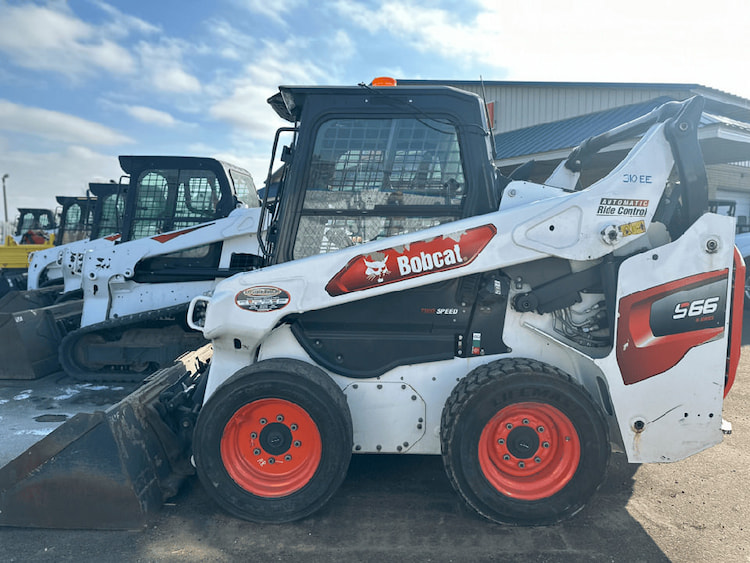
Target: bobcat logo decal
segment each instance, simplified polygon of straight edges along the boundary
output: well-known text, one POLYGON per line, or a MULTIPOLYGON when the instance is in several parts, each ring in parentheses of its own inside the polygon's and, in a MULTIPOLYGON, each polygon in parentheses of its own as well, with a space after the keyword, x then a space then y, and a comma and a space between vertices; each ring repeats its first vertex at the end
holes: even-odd
POLYGON ((385 275, 390 273, 386 265, 388 256, 387 256, 381 261, 368 261, 367 258, 362 258, 366 267, 365 273, 368 280, 372 281, 377 279, 377 283, 382 283, 385 275))

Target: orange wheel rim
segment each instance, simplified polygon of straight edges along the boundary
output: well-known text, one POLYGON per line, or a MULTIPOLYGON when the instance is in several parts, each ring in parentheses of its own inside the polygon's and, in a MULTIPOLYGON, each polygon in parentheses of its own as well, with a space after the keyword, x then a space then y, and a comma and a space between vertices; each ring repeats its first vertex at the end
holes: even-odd
POLYGON ((272 498, 287 496, 303 488, 312 478, 320 464, 322 449, 321 437, 317 426, 305 409, 289 401, 271 398, 254 401, 237 410, 225 426, 220 445, 223 464, 231 477, 240 487, 257 496, 272 498))
POLYGON ((521 500, 532 501, 550 497, 561 490, 572 478, 579 465, 581 454, 580 439, 570 419, 558 409, 548 404, 532 402, 512 404, 500 410, 485 426, 480 436, 478 457, 481 469, 488 482, 502 495, 521 500))

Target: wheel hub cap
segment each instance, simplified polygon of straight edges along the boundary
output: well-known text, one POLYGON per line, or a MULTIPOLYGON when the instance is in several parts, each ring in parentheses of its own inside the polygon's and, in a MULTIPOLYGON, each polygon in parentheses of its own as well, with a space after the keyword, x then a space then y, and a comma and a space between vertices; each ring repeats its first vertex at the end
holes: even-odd
POLYGON ((227 472, 238 486, 255 495, 267 498, 276 498, 290 495, 305 486, 315 475, 322 457, 322 439, 317 426, 308 412, 297 404, 281 399, 270 398, 254 401, 238 409, 226 424, 220 444, 222 461, 227 472))
POLYGON ((478 445, 478 457, 483 476, 500 494, 517 499, 532 501, 550 497, 565 487, 575 475, 581 460, 581 444, 576 430, 568 416, 554 406, 544 403, 526 402, 509 405, 497 412, 483 428, 478 445))

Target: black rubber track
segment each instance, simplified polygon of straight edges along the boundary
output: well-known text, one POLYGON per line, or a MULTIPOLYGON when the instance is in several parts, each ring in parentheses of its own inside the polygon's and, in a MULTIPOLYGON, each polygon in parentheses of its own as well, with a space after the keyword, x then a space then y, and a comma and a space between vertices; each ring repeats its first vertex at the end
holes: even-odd
MULTIPOLYGON (((90 382, 139 382, 158 369, 171 366, 176 358, 185 352, 199 348, 206 343, 201 333, 189 329, 186 324, 187 303, 154 311, 150 311, 111 319, 75 330, 69 333, 62 339, 59 349, 59 360, 64 371, 74 379, 90 382), (122 343, 120 348, 127 346, 125 336, 132 337, 140 331, 153 335, 150 339, 151 352, 146 361, 141 361, 138 366, 134 364, 100 365, 93 366, 85 364, 86 352, 86 338, 99 337, 104 341, 114 343, 122 343)), ((137 345, 131 345, 137 353, 140 349, 137 345)))

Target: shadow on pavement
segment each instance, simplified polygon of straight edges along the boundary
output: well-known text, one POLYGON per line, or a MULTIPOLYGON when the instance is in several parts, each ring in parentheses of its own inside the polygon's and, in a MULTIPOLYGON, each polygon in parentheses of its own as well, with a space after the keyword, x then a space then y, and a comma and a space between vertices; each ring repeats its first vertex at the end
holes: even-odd
POLYGON ((280 525, 261 525, 245 522, 227 515, 207 496, 196 479, 192 479, 176 499, 167 505, 144 532, 65 531, 0 528, 0 540, 7 561, 222 561, 388 562, 471 561, 582 563, 642 562, 657 563, 670 561, 626 509, 638 465, 628 465, 621 453, 613 456, 606 481, 587 507, 571 520, 554 526, 534 528, 501 526, 485 521, 466 508, 447 480, 439 456, 354 455, 345 483, 327 506, 303 521, 280 525))
MULTIPOLYGON (((569 521, 551 527, 529 528, 497 525, 482 519, 465 506, 448 482, 439 456, 353 455, 347 479, 331 502, 319 512, 302 521, 283 525, 257 525, 233 519, 216 507, 195 480, 175 508, 169 522, 182 521, 178 526, 194 543, 198 537, 205 557, 225 556, 229 559, 380 562, 387 561, 478 561, 579 563, 584 562, 665 562, 669 560, 637 521, 632 518, 625 507, 632 493, 633 477, 638 466, 626 463, 624 455, 614 455, 605 483, 586 509, 569 521), (196 519, 195 513, 205 515, 196 519)), ((141 557, 148 558, 155 553, 140 552, 141 557)))

